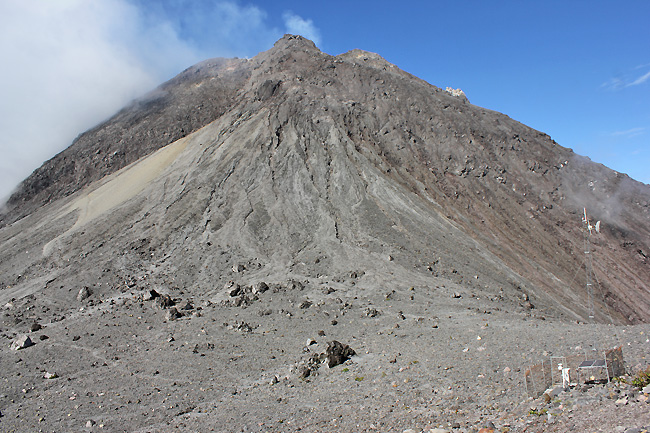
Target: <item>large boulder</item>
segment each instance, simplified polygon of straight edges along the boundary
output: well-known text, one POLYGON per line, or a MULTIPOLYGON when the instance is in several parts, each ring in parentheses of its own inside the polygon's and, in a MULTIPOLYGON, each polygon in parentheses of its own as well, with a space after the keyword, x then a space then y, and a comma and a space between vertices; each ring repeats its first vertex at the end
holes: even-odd
POLYGON ((11 350, 21 350, 34 345, 33 341, 31 340, 29 336, 25 335, 21 336, 12 342, 12 343, 10 347, 11 350))
POLYGON ((347 345, 334 340, 335 341, 328 342, 328 346, 326 350, 326 355, 329 368, 332 368, 343 363, 351 357, 356 355, 355 351, 347 345))

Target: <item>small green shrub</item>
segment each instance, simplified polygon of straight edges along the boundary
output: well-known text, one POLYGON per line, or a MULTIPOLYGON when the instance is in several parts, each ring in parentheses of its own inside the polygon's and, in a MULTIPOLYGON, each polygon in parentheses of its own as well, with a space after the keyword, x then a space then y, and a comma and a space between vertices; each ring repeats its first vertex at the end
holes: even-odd
POLYGON ((342 371, 343 372, 348 372, 349 370, 349 368, 345 367, 347 368, 343 368, 342 371))
POLYGON ((362 376, 357 376, 359 377, 355 377, 355 381, 358 381, 359 382, 364 380, 364 377, 362 376))
POLYGON ((545 408, 544 408, 540 410, 536 409, 531 409, 529 412, 530 416, 531 415, 541 416, 547 413, 547 409, 545 408))
POLYGON ((644 370, 642 370, 637 373, 634 379, 632 379, 632 385, 636 386, 639 390, 650 384, 650 367, 648 367, 644 370))

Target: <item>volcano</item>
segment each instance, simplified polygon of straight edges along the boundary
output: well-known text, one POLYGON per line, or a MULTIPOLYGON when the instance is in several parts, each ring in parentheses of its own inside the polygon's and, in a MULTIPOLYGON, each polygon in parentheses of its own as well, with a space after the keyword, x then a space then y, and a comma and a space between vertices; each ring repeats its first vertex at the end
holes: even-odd
MULTIPOLYGON (((37 322, 46 338, 21 351, 22 365, 2 357, 3 367, 17 374, 5 395, 14 398, 0 410, 13 411, 33 391, 66 412, 74 399, 82 403, 68 419, 44 418, 54 426, 72 429, 100 422, 120 431, 163 431, 171 425, 213 425, 222 431, 249 425, 242 412, 250 413, 256 426, 269 425, 278 412, 313 431, 328 425, 332 416, 313 417, 321 401, 343 401, 342 389, 353 387, 362 401, 382 379, 362 370, 392 360, 406 367, 429 369, 414 375, 411 402, 416 419, 426 412, 422 388, 438 375, 448 386, 481 375, 506 388, 517 382, 515 376, 502 378, 504 341, 478 351, 459 352, 489 316, 518 341, 508 349, 518 354, 529 340, 536 350, 517 362, 533 362, 545 346, 543 334, 555 332, 574 347, 583 343, 588 322, 599 329, 634 324, 645 327, 650 318, 650 187, 564 148, 546 135, 495 111, 472 105, 462 91, 438 88, 403 71, 376 54, 358 50, 331 57, 300 36, 285 35, 271 49, 251 59, 210 59, 191 67, 84 134, 27 178, 10 198, 0 218, 0 305, 4 305, 2 335, 11 340, 37 322), (317 375, 301 357, 320 336, 343 339, 357 352, 356 377, 317 375), (53 366, 69 382, 61 388, 40 382, 21 395, 24 371, 53 366), (590 297, 586 288, 584 208, 601 229, 589 237, 595 289, 590 297), (412 350, 424 341, 437 352, 453 351, 444 363, 412 350), (445 327, 449 343, 411 329, 445 327), (113 409, 110 416, 96 406, 100 400, 113 409), (409 348, 392 347, 395 337, 409 348), (455 378, 443 376, 456 364, 455 378), (71 395, 57 404, 61 391, 71 395), (120 392, 108 402, 108 390, 120 392)), ((363 423, 355 415, 362 403, 354 399, 346 409, 334 405, 331 412, 363 423)), ((436 417, 453 412, 453 401, 437 394, 442 406, 436 417)), ((386 425, 409 427, 405 415, 386 425)), ((504 338, 483 327, 485 338, 504 338)), ((389 388, 391 396, 408 381, 389 388)))

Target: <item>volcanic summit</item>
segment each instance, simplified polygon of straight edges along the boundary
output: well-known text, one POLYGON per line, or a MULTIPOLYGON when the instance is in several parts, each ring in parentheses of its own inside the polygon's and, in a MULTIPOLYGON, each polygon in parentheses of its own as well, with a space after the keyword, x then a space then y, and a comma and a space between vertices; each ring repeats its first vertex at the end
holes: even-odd
MULTIPOLYGON (((546 135, 495 111, 472 105, 462 91, 443 90, 403 71, 376 54, 358 50, 331 57, 300 36, 285 35, 271 49, 251 59, 210 59, 191 67, 84 134, 22 182, 0 217, 0 304, 4 306, 1 330, 8 343, 37 321, 48 338, 21 352, 23 366, 2 356, 2 368, 17 374, 42 367, 70 378, 61 388, 38 382, 27 394, 20 391, 28 377, 11 379, 0 409, 6 415, 19 403, 34 409, 36 401, 20 399, 32 392, 51 402, 74 394, 78 406, 73 417, 45 417, 55 428, 74 429, 100 417, 114 431, 163 431, 171 425, 214 426, 221 431, 271 424, 279 416, 313 431, 329 426, 333 415, 353 418, 359 426, 359 407, 375 387, 384 426, 409 427, 404 407, 412 407, 412 419, 451 419, 454 405, 452 386, 461 379, 471 394, 492 395, 497 387, 513 388, 520 378, 506 374, 547 351, 576 348, 596 326, 611 339, 613 326, 645 326, 650 318, 650 187, 564 148, 546 135), (320 366, 315 352, 328 339, 348 343, 355 353, 347 374, 320 366), (585 207, 592 222, 601 221, 599 232, 589 237, 595 290, 591 299, 585 284, 585 237, 582 220, 585 207), (406 398, 393 424, 383 404, 406 398), (414 370, 408 381, 389 369, 396 363, 414 370), (472 389, 477 373, 491 383, 487 388, 472 389), (331 403, 331 413, 318 412, 319 400, 331 403), (430 399, 442 401, 432 413, 426 411, 430 399), (517 341, 505 349, 501 337, 517 341), (122 396, 106 401, 107 390, 122 396), (94 405, 111 407, 110 416, 94 405), (317 358, 300 359, 311 350, 317 358), (348 397, 348 407, 335 406, 348 397)), ((483 402, 464 400, 476 412, 485 409, 483 402)), ((0 424, 21 425, 2 417, 0 424)), ((56 406, 69 411, 69 400, 56 406)))

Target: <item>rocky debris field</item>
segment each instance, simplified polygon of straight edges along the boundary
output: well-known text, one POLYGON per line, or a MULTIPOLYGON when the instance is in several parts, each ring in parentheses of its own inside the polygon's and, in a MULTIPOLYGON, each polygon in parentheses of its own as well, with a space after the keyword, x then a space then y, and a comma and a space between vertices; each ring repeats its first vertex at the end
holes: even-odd
POLYGON ((459 91, 445 91, 408 74, 377 55, 358 50, 331 57, 303 37, 287 35, 253 59, 215 59, 197 64, 88 132, 26 179, 0 213, 0 432, 62 431, 143 432, 195 431, 240 432, 566 432, 570 431, 641 432, 650 425, 646 388, 629 386, 649 364, 650 188, 560 146, 548 136, 500 114, 471 104, 459 91), (552 357, 592 356, 591 346, 622 347, 629 377, 607 384, 587 384, 529 397, 523 376, 526 369, 552 357), (591 223, 602 219, 601 232, 589 238, 595 296, 586 288, 584 207, 587 203, 591 223))
POLYGON ((482 298, 457 285, 367 287, 362 279, 341 283, 320 279, 289 280, 248 284, 231 281, 205 296, 139 283, 127 291, 105 299, 79 296, 67 310, 51 315, 47 302, 34 295, 2 306, 1 350, 2 384, 0 428, 4 431, 99 431, 122 432, 211 431, 252 431, 565 432, 571 431, 640 432, 650 426, 650 404, 646 393, 621 381, 605 384, 582 385, 567 391, 556 389, 534 399, 526 394, 523 369, 550 356, 579 353, 595 332, 604 346, 623 345, 628 371, 640 370, 648 364, 650 326, 599 326, 571 323, 538 315, 532 310, 482 298))

